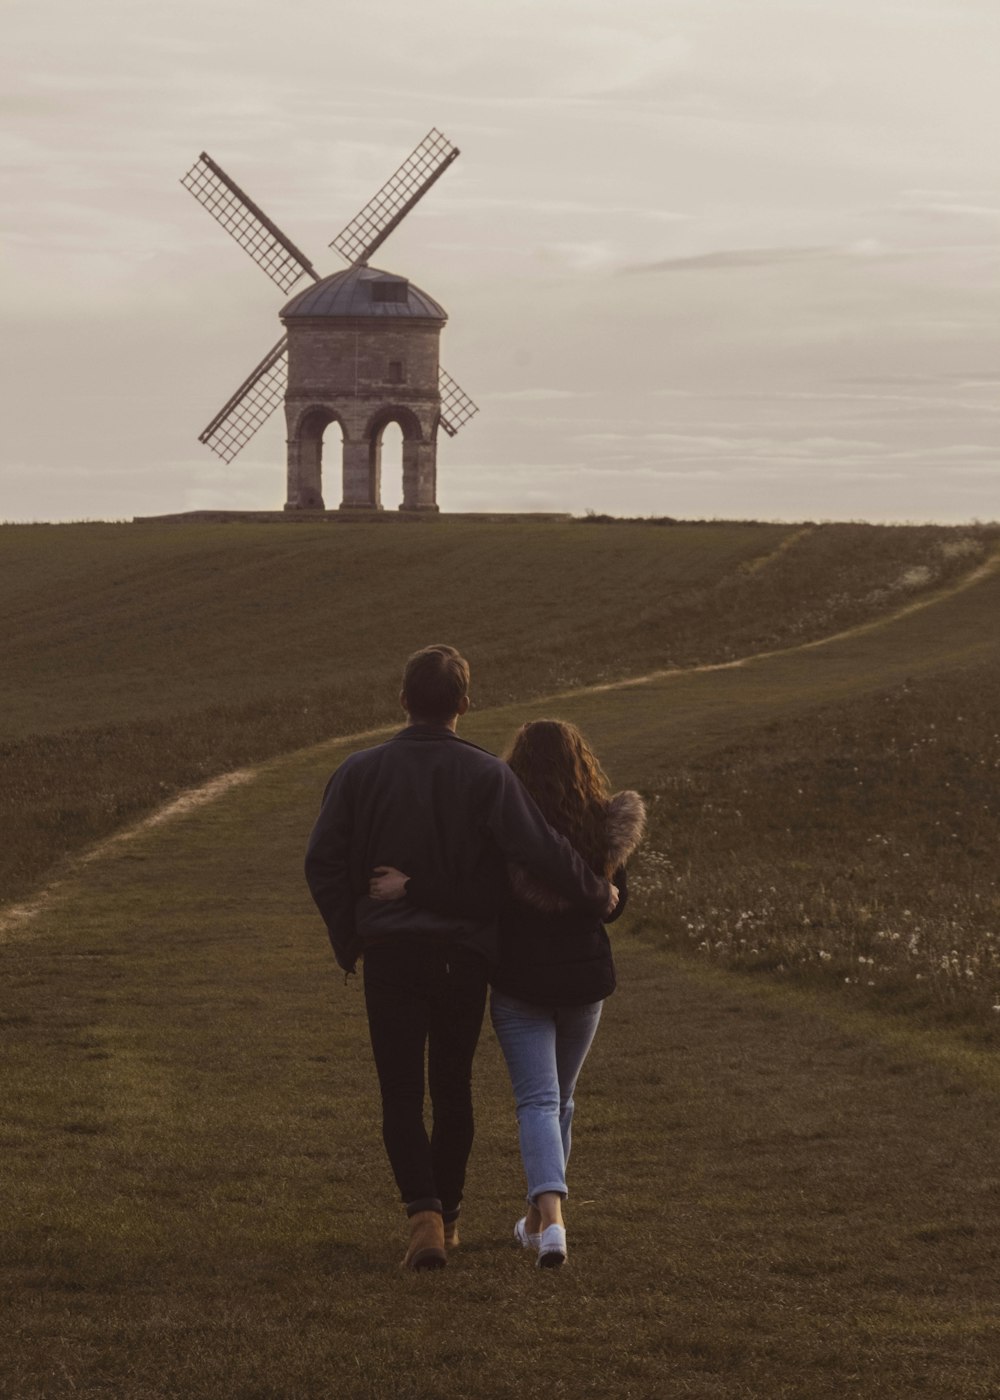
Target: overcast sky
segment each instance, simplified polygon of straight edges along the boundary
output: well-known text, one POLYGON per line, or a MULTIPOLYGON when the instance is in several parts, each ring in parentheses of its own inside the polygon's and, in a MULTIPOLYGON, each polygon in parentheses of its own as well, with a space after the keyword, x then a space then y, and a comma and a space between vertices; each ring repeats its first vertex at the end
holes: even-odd
MULTIPOLYGON (((463 154, 373 260, 417 283, 448 309, 441 361, 482 410, 457 438, 439 442, 439 501, 444 510, 534 509, 787 519, 996 520, 1000 349, 1000 9, 995 0, 333 0, 3 0, 4 422, 0 519, 110 518, 207 507, 272 509, 284 504, 284 422, 279 410, 229 467, 198 443, 196 435, 280 334, 281 293, 177 182, 205 148, 327 275, 344 265, 326 245, 432 125, 441 128, 463 154)), ((386 441, 385 504, 399 504, 398 443, 386 441)), ((326 503, 339 504, 339 441, 327 443, 326 503)))

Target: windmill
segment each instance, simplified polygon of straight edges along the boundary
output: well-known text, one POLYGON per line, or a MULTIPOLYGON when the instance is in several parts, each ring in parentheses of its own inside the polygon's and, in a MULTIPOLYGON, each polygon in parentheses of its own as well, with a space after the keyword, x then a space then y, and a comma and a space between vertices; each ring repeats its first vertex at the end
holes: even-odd
POLYGON ((390 178, 330 244, 350 266, 323 279, 301 251, 204 151, 181 182, 285 293, 305 274, 313 283, 290 300, 279 313, 286 333, 264 356, 198 438, 228 464, 284 400, 288 442, 288 492, 285 510, 322 509, 322 446, 324 430, 335 421, 343 433, 343 509, 381 509, 380 461, 382 434, 388 423, 397 422, 403 434, 403 510, 436 511, 436 438, 439 425, 451 437, 479 410, 439 364, 439 337, 448 316, 438 303, 403 277, 368 266, 370 258, 460 153, 441 133, 432 129, 390 178))

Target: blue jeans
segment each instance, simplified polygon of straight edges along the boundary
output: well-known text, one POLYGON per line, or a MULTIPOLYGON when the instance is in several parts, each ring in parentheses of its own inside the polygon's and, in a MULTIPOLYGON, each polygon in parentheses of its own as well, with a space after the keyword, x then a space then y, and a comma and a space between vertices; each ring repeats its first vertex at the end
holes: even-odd
POLYGON ((515 1096, 521 1154, 527 1180, 529 1201, 534 1203, 540 1194, 552 1191, 567 1196, 566 1167, 570 1154, 575 1085, 597 1030, 604 1002, 568 1007, 535 1006, 494 990, 491 995, 491 1017, 507 1066, 515 1096))

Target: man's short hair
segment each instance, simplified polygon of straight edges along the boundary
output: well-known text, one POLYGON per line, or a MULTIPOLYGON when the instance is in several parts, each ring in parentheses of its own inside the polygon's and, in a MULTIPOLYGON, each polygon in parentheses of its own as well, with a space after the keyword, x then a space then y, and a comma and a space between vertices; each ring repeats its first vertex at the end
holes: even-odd
POLYGON ((442 644, 436 644, 424 648, 411 655, 405 666, 402 685, 403 699, 407 713, 412 717, 431 722, 446 722, 457 715, 462 701, 468 695, 470 675, 468 663, 454 647, 442 644))

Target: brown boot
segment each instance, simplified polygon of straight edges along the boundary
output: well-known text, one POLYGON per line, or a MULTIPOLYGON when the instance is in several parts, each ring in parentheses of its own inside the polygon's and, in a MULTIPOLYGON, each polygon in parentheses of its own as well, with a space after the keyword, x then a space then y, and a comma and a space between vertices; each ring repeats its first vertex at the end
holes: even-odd
POLYGON ((418 1271, 443 1268, 447 1262, 445 1248, 444 1230, 441 1213, 434 1211, 420 1211, 409 1217, 410 1233, 409 1245, 401 1267, 418 1271))
POLYGON ((443 1224, 445 1249, 453 1249, 458 1247, 460 1243, 459 1228, 459 1222, 457 1217, 453 1220, 443 1224))

